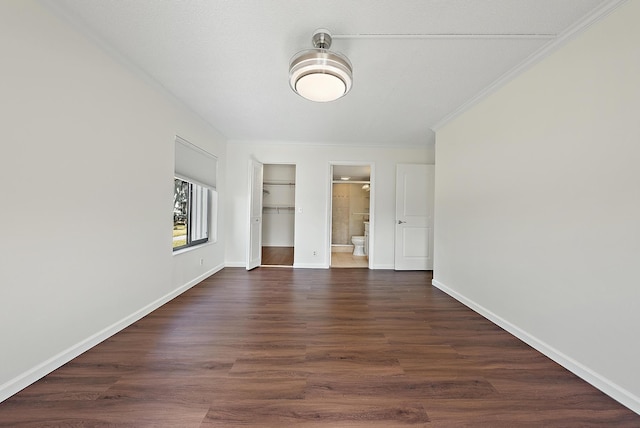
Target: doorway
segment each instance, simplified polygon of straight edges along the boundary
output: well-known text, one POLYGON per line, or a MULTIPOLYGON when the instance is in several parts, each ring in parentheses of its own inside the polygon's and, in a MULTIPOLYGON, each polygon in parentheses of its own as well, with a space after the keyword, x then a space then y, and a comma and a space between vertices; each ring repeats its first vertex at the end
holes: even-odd
POLYGON ((261 266, 281 266, 292 267, 294 263, 295 200, 295 188, 296 166, 289 164, 264 164, 263 171, 262 204, 262 257, 261 266))
POLYGON ((372 164, 350 164, 332 163, 331 168, 331 187, 330 246, 330 268, 370 268, 372 241, 372 212, 371 212, 373 189, 371 178, 372 164))

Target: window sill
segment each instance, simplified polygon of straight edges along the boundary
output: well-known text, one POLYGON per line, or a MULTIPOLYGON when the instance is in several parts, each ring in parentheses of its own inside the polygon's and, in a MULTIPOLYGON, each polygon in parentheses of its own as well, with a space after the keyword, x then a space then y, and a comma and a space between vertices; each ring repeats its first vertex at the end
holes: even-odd
POLYGON ((182 254, 208 246, 215 244, 215 242, 208 242, 192 246, 180 249, 172 252, 174 256, 181 254, 182 254))

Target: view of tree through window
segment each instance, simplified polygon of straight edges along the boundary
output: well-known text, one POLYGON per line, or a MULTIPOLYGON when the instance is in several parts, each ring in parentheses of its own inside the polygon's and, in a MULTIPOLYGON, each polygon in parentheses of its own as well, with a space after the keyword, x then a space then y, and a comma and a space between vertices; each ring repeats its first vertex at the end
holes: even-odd
POLYGON ((175 178, 174 183, 174 209, 173 216, 174 220, 173 231, 173 249, 175 250, 207 242, 208 240, 208 220, 209 198, 209 189, 203 186, 179 178, 175 178))
POLYGON ((180 179, 176 178, 174 188, 174 202, 173 225, 173 248, 182 247, 186 246, 187 242, 187 223, 189 192, 189 183, 180 179))

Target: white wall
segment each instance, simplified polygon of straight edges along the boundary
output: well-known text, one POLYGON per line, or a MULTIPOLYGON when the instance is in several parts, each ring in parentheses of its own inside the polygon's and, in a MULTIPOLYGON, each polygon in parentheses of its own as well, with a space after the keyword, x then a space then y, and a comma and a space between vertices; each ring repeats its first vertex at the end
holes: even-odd
POLYGON ((227 188, 229 196, 227 203, 227 238, 226 265, 231 266, 245 266, 248 225, 248 177, 249 159, 253 158, 264 163, 287 163, 296 165, 296 202, 294 267, 328 268, 330 248, 328 226, 330 190, 330 162, 348 161, 356 163, 374 162, 372 196, 375 192, 373 212, 371 219, 374 229, 375 246, 373 256, 373 268, 393 269, 395 205, 395 172, 397 163, 433 163, 434 157, 433 149, 427 148, 413 149, 333 146, 314 146, 298 144, 278 144, 266 142, 230 142, 227 147, 227 188))
POLYGON ((435 251, 434 284, 483 313, 628 406, 640 413, 640 310, 640 282, 637 275, 640 264, 640 49, 640 1, 626 4, 458 118, 437 131, 436 152, 435 251))
POLYGON ((34 1, 0 1, 0 56, 3 62, 0 77, 0 115, 4 140, 0 145, 0 177, 3 184, 1 217, 2 235, 0 257, 0 401, 145 314, 199 279, 224 266, 224 236, 219 236, 219 243, 173 257, 171 247, 174 138, 177 134, 219 156, 221 169, 218 189, 223 201, 225 141, 221 136, 128 67, 34 1))

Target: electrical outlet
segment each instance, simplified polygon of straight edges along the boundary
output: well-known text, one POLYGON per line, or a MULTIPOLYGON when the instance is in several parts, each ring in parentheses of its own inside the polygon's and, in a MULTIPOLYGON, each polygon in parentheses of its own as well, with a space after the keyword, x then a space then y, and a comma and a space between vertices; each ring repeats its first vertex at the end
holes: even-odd
POLYGON ((199 261, 201 266, 202 266, 204 261, 201 257, 200 261, 199 261))
POLYGON ((314 250, 313 252, 313 256, 317 256, 317 251, 314 250))

